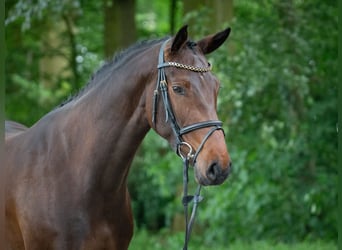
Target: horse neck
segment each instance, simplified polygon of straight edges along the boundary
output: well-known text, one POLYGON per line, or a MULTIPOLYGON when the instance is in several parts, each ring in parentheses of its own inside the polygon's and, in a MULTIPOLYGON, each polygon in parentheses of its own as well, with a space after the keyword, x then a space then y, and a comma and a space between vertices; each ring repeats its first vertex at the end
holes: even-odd
POLYGON ((127 59, 128 67, 121 66, 114 70, 113 73, 105 75, 97 84, 90 89, 73 104, 65 108, 69 111, 66 121, 69 133, 64 137, 68 138, 70 145, 77 147, 75 154, 81 154, 82 158, 76 155, 72 158, 82 162, 77 162, 78 167, 83 169, 77 171, 82 173, 87 190, 92 190, 97 193, 108 194, 118 192, 118 189, 126 187, 126 180, 131 162, 137 149, 150 127, 145 115, 145 99, 147 87, 147 82, 152 82, 150 78, 155 78, 156 70, 156 65, 150 65, 143 61, 147 57, 141 55, 127 59))

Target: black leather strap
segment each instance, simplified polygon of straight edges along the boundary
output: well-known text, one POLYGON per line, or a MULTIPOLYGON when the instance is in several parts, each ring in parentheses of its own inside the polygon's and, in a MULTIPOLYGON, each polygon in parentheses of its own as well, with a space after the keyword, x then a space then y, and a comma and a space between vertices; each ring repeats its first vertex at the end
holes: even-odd
POLYGON ((205 122, 200 122, 189 125, 180 129, 179 134, 181 135, 185 135, 183 134, 189 133, 195 130, 204 128, 208 127, 212 127, 214 126, 219 127, 221 128, 223 124, 221 121, 203 121, 205 122))

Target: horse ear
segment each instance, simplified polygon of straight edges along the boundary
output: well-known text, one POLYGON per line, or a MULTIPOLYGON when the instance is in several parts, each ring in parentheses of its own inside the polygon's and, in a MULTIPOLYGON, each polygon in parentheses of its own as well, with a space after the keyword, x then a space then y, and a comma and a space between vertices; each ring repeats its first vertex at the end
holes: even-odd
POLYGON ((229 28, 226 29, 216 34, 208 36, 197 42, 197 45, 200 47, 204 54, 208 54, 212 52, 222 45, 228 37, 230 33, 231 29, 229 28))
POLYGON ((177 33, 173 41, 171 48, 171 52, 177 52, 186 42, 188 38, 188 33, 187 31, 188 25, 184 25, 177 33))

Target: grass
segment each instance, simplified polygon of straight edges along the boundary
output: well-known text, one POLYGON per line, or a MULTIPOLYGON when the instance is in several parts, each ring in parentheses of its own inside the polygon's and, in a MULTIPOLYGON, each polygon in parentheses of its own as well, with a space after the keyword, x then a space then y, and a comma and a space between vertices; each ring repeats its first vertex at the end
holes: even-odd
MULTIPOLYGON (((206 250, 210 249, 219 250, 337 250, 336 244, 332 242, 324 242, 320 241, 314 242, 303 242, 291 244, 279 243, 274 243, 266 241, 246 242, 238 241, 232 243, 228 245, 221 245, 217 243, 208 244, 204 244, 200 237, 193 237, 189 244, 189 250, 206 250)), ((173 234, 165 232, 157 234, 150 234, 143 230, 139 230, 141 231, 136 232, 130 245, 129 250, 162 250, 177 249, 181 250, 183 246, 183 237, 184 237, 182 233, 173 234)))

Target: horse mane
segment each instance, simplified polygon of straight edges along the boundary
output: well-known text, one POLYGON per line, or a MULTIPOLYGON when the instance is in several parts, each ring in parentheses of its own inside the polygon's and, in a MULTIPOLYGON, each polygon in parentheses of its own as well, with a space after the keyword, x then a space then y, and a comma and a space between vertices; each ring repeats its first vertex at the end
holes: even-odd
POLYGON ((114 54, 111 60, 106 61, 104 64, 93 73, 87 83, 75 94, 70 96, 60 104, 57 107, 57 109, 64 106, 69 103, 76 100, 83 95, 97 83, 96 79, 101 75, 107 72, 111 72, 123 62, 125 58, 142 51, 149 47, 154 45, 162 41, 167 39, 168 37, 164 38, 151 40, 141 40, 127 48, 114 54))

